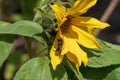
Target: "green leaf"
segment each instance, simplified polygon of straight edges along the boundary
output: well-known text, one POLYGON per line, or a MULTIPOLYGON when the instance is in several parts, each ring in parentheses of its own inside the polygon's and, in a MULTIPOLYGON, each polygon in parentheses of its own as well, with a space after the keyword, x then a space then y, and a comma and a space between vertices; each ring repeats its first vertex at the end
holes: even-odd
POLYGON ((105 41, 101 40, 102 39, 97 39, 97 40, 102 47, 103 48, 109 47, 108 48, 110 47, 107 45, 106 45, 105 41))
POLYGON ((114 44, 108 42, 104 42, 106 45, 113 49, 120 50, 120 45, 114 44))
MULTIPOLYGON (((88 67, 84 68, 86 67, 80 69, 80 70, 83 75, 84 79, 82 80, 102 80, 110 73, 115 69, 119 67, 120 66, 107 66, 109 67, 97 68, 92 68, 88 67)), ((113 79, 110 80, 117 80, 113 78, 113 79)), ((109 80, 109 79, 108 78, 108 80, 109 80)))
POLYGON ((100 48, 102 49, 94 50, 89 50, 88 54, 89 58, 88 66, 91 67, 93 67, 98 68, 112 65, 116 65, 120 64, 120 60, 119 55, 120 57, 120 51, 118 50, 117 50, 110 48, 100 48))
POLYGON ((0 34, 15 34, 25 36, 32 37, 36 34, 39 34, 43 32, 42 26, 36 23, 31 21, 23 20, 24 21, 19 21, 15 23, 5 26, 1 26, 0 29, 0 34))
POLYGON ((106 48, 106 47, 118 50, 120 50, 120 45, 110 43, 99 39, 97 39, 100 45, 104 48, 106 48))
POLYGON ((24 64, 16 74, 14 78, 14 80, 67 80, 68 77, 66 72, 64 68, 65 67, 60 66, 59 65, 55 71, 54 71, 51 66, 49 59, 43 58, 34 58, 30 60, 24 64))
POLYGON ((102 80, 120 80, 120 67, 119 67, 115 69, 109 73, 105 79, 102 80))
POLYGON ((1 66, 6 59, 9 55, 13 45, 13 38, 14 40, 13 35, 2 35, 4 34, 0 35, 0 68, 1 66))
POLYGON ((34 22, 25 20, 21 20, 23 21, 18 21, 12 24, 9 24, 5 22, 0 22, 1 23, 0 26, 0 34, 15 34, 23 36, 31 37, 39 41, 40 42, 45 43, 44 40, 40 35, 43 31, 43 30, 42 26, 34 22), (5 26, 2 26, 3 25, 5 26))
POLYGON ((88 54, 89 60, 88 65, 89 67, 93 67, 97 68, 104 67, 112 65, 116 65, 120 64, 120 57, 119 59, 120 53, 119 55, 120 51, 119 48, 120 46, 116 45, 103 41, 99 39, 98 40, 99 42, 102 47, 103 48, 97 49, 89 49, 84 47, 84 48, 81 46, 88 54))
POLYGON ((0 21, 0 26, 5 26, 9 24, 8 22, 0 21))

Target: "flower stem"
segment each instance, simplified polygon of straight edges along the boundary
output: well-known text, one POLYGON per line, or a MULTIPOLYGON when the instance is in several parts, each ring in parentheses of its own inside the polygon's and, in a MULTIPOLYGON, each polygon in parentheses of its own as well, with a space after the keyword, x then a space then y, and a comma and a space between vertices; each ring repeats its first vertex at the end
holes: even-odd
POLYGON ((25 37, 26 40, 28 53, 30 58, 34 57, 33 56, 32 51, 32 42, 31 38, 27 37, 25 37))

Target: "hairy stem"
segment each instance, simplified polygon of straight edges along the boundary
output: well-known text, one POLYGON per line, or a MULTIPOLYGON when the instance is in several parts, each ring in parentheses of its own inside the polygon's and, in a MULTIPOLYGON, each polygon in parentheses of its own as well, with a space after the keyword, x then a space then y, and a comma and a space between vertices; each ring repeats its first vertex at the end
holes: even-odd
POLYGON ((32 49, 32 39, 28 37, 25 37, 27 45, 27 50, 30 58, 34 57, 33 56, 32 49))

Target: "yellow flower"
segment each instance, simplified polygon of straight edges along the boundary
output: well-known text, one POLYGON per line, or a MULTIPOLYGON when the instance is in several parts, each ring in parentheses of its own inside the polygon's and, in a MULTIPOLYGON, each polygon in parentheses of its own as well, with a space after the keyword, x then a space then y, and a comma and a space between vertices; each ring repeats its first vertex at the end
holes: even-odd
POLYGON ((83 51, 79 46, 79 44, 85 47, 90 48, 100 48, 100 46, 96 40, 96 38, 92 35, 94 29, 98 28, 102 29, 108 26, 109 26, 109 24, 101 22, 94 18, 90 17, 85 17, 79 16, 85 13, 91 7, 95 4, 97 0, 76 0, 72 7, 69 10, 62 5, 58 4, 50 5, 50 6, 54 12, 56 18, 58 23, 57 32, 57 34, 55 40, 53 44, 50 52, 51 62, 53 69, 55 70, 58 64, 60 64, 62 61, 64 56, 65 56, 72 62, 76 65, 77 69, 80 67, 81 63, 82 63, 86 66, 88 62, 88 58, 86 52, 83 51))

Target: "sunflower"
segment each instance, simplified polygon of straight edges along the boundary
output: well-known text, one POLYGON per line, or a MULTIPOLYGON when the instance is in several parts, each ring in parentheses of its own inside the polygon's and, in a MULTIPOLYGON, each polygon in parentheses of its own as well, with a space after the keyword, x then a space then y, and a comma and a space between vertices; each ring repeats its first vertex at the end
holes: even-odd
POLYGON ((57 30, 57 34, 56 35, 55 40, 50 51, 50 53, 51 63, 54 70, 56 69, 57 65, 61 63, 63 59, 64 56, 66 56, 70 61, 74 63, 78 70, 82 62, 83 63, 85 67, 86 66, 88 62, 88 60, 87 53, 81 49, 79 45, 81 45, 88 48, 100 48, 100 46, 96 39, 93 35, 94 29, 98 28, 103 29, 110 25, 109 24, 101 22, 100 21, 96 19, 91 17, 87 17, 81 16, 82 14, 86 13, 88 9, 92 7, 96 2, 98 0, 76 0, 71 8, 69 9, 62 5, 58 4, 50 5, 50 6, 52 9, 57 20, 58 26, 56 30, 57 30))

